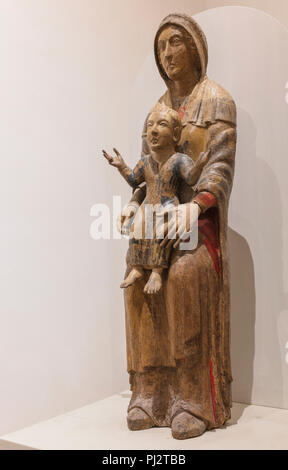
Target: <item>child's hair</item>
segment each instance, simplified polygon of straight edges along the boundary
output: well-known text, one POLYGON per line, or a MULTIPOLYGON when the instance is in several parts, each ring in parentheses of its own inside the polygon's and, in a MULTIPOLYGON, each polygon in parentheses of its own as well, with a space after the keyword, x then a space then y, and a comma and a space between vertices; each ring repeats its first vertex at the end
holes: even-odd
POLYGON ((149 114, 148 119, 153 112, 165 112, 165 113, 170 115, 172 122, 173 130, 178 129, 179 129, 178 132, 177 137, 179 142, 180 139, 182 130, 182 122, 178 112, 167 106, 161 103, 158 103, 152 110, 149 114))

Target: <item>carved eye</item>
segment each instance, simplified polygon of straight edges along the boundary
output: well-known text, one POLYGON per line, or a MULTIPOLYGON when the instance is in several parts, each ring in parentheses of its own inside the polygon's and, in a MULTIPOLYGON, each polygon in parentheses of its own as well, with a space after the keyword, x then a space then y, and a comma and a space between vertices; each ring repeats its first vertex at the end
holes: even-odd
POLYGON ((179 37, 176 37, 172 38, 170 42, 172 44, 170 45, 176 46, 181 44, 182 42, 180 38, 179 37))

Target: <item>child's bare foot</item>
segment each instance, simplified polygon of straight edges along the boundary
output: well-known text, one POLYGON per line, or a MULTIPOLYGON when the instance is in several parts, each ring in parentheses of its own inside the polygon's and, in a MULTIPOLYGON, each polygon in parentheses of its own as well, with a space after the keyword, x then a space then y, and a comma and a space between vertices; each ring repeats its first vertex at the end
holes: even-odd
POLYGON ((130 272, 126 279, 121 283, 120 287, 122 288, 126 288, 131 285, 135 282, 143 277, 143 270, 140 268, 133 268, 130 272))
POLYGON ((153 271, 150 276, 144 288, 144 293, 149 294, 154 294, 158 292, 161 289, 162 285, 162 280, 161 275, 159 272, 155 272, 153 271))

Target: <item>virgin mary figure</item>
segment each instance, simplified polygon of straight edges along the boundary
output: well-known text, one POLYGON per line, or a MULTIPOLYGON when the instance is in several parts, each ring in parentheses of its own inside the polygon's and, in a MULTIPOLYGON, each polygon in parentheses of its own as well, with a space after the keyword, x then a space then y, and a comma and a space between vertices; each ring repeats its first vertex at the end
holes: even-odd
MULTIPOLYGON (((160 74, 167 86, 167 91, 155 105, 163 104, 177 110, 182 120, 183 129, 178 151, 187 154, 195 161, 201 153, 210 150, 210 156, 196 185, 192 188, 182 184, 180 194, 180 204, 173 209, 178 217, 178 236, 189 227, 182 226, 183 214, 193 206, 198 218, 198 245, 194 250, 173 249, 170 266, 165 275, 162 289, 158 294, 150 296, 142 292, 148 275, 125 290, 127 360, 132 394, 127 417, 128 427, 132 430, 146 429, 155 426, 171 427, 173 437, 179 439, 195 437, 209 430, 223 425, 230 417, 231 400, 230 331, 229 321, 230 315, 227 243, 227 211, 233 179, 236 142, 236 108, 233 100, 227 91, 206 76, 208 57, 207 42, 204 33, 194 19, 184 14, 171 14, 162 21, 155 36, 155 60, 160 74)), ((145 186, 136 189, 129 204, 124 209, 121 220, 123 230, 128 227, 131 210, 139 206, 145 197, 145 186)), ((145 123, 143 134, 143 153, 148 153, 145 123)), ((166 226, 163 244, 169 243, 166 226)), ((131 269, 128 257, 126 276, 131 269)))

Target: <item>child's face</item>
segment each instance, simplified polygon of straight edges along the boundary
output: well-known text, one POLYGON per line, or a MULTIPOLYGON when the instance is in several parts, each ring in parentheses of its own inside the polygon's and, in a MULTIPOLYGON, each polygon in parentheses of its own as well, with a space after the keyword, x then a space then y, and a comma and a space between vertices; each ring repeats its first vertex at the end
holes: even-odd
POLYGON ((170 114, 163 111, 156 111, 151 113, 148 119, 147 124, 147 137, 149 145, 152 151, 161 150, 167 148, 175 147, 175 143, 174 130, 172 120, 170 114))

